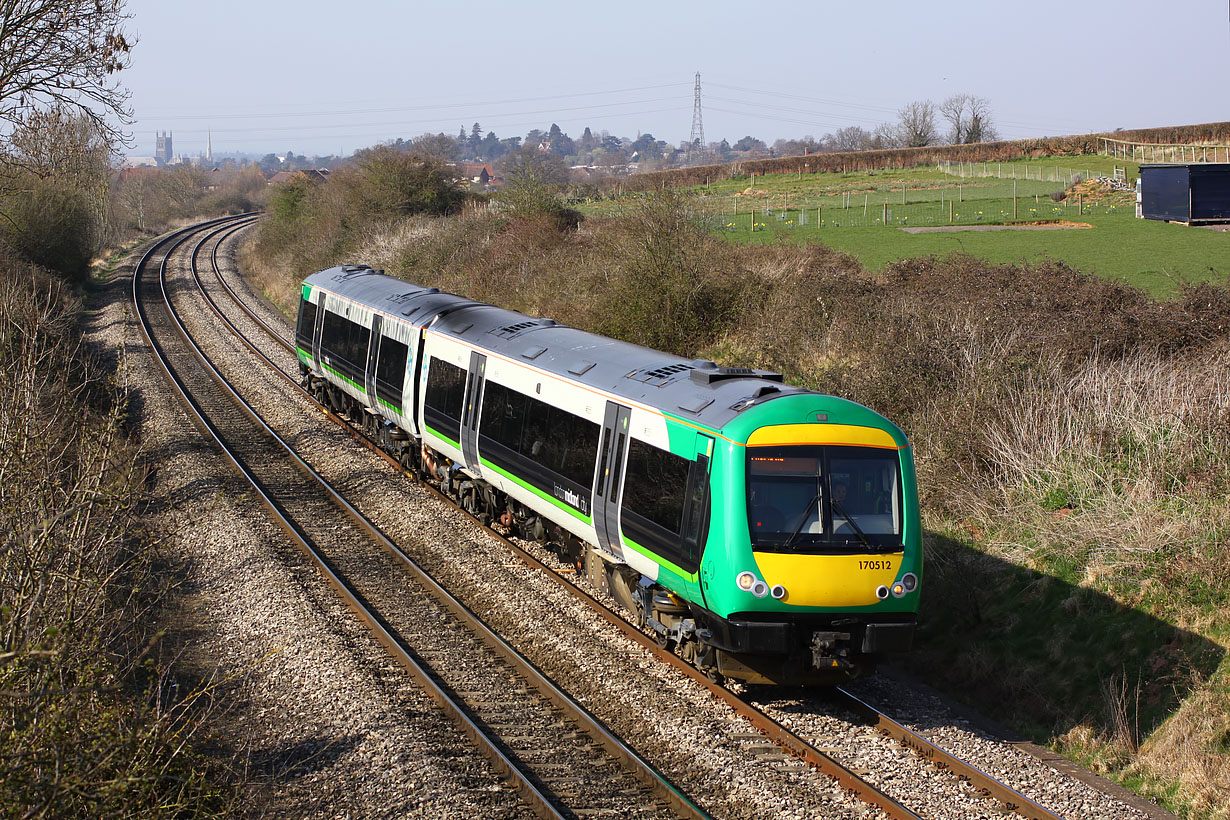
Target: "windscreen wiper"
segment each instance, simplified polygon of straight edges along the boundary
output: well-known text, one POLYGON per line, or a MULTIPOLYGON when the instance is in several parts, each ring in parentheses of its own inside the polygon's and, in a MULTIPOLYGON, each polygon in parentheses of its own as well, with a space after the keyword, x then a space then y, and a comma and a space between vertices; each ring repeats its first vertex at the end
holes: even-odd
POLYGON ((790 548, 806 523, 813 506, 817 505, 820 499, 820 493, 815 493, 804 510, 799 523, 782 548, 786 549, 790 548))
POLYGON ((875 549, 867 536, 859 526, 851 515, 845 511, 843 506, 834 497, 831 502, 835 512, 843 518, 852 528, 856 533, 863 544, 869 549, 875 549))

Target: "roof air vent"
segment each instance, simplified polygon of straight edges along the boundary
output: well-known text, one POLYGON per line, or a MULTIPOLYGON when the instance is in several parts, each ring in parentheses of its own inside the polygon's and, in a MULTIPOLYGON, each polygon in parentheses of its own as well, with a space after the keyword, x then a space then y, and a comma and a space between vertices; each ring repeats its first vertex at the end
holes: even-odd
POLYGON ((715 368, 694 369, 690 375, 691 379, 695 382, 704 385, 710 385, 726 380, 744 378, 757 378, 781 383, 784 379, 781 374, 769 371, 740 367, 713 367, 715 368))
POLYGON ((681 374, 694 369, 692 364, 676 363, 665 365, 650 369, 638 370, 628 373, 626 377, 653 386, 661 387, 679 378, 681 374))
POLYGON ((548 319, 530 319, 488 331, 488 332, 502 338, 508 339, 530 330, 556 326, 556 321, 548 319))

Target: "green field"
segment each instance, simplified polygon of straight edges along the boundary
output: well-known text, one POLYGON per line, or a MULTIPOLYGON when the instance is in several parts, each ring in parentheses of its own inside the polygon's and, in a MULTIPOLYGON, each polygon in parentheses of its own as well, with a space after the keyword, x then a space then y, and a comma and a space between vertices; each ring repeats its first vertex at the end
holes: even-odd
MULTIPOLYGON (((1134 192, 1109 194, 1088 189, 1057 202, 1051 198, 1075 172, 1090 177, 1111 176, 1115 167, 1124 169, 1129 182, 1139 176, 1139 165, 1101 156, 1078 156, 973 165, 963 177, 932 168, 857 172, 848 174, 788 174, 720 180, 693 190, 716 231, 735 243, 818 242, 851 254, 873 271, 899 259, 964 252, 996 262, 1059 260, 1077 269, 1138 287, 1160 299, 1175 295, 1183 283, 1224 280, 1230 273, 1230 234, 1134 218, 1134 192), (1068 230, 1017 230, 908 233, 899 228, 1049 222, 1059 220, 1091 226, 1068 230)), ((628 197, 583 205, 582 210, 596 214, 625 206, 628 197)))

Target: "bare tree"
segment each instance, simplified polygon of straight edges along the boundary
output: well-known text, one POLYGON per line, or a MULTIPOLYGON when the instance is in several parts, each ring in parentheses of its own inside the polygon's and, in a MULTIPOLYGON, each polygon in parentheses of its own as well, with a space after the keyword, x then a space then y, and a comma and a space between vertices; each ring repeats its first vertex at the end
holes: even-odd
POLYGON ((869 146, 872 140, 872 135, 859 126, 851 126, 839 129, 832 134, 831 144, 834 151, 856 151, 863 150, 869 146))
POLYGON ((55 177, 78 184, 97 184, 101 178, 104 186, 114 161, 113 146, 104 130, 89 116, 62 107, 32 112, 9 134, 7 149, 0 157, 0 167, 6 177, 21 171, 42 178, 55 177))
POLYGON ((422 155, 429 156, 444 162, 450 160, 458 147, 457 139, 443 133, 433 134, 427 133, 414 138, 410 144, 411 150, 422 155))
POLYGON ((901 129, 894 123, 881 123, 874 129, 867 146, 872 149, 888 149, 901 147, 901 129))
POLYGON ((948 136, 951 143, 960 144, 990 141, 997 138, 991 116, 989 99, 959 92, 947 98, 939 107, 940 113, 949 124, 950 128, 948 136))
MULTIPOLYGON (((84 114, 60 108, 32 112, 14 127, 0 153, 0 231, 30 258, 51 267, 61 264, 73 267, 105 242, 108 226, 108 198, 113 160, 112 146, 102 126, 84 114)), ((60 266, 61 272, 76 273, 60 266)))
POLYGON ((938 140, 938 134, 935 121, 936 107, 931 101, 925 100, 911 102, 898 111, 901 144, 907 147, 917 147, 935 144, 938 140))
POLYGON ((990 109, 990 102, 986 98, 978 97, 972 97, 969 104, 970 111, 969 124, 966 135, 966 143, 991 142, 999 139, 999 134, 994 125, 990 109))
POLYGON ((129 92, 118 85, 111 76, 127 67, 132 43, 121 27, 131 16, 124 11, 124 0, 0 0, 0 121, 15 126, 34 112, 57 108, 80 112, 102 127, 111 138, 122 136, 108 116, 127 124, 132 114, 127 105, 129 92))

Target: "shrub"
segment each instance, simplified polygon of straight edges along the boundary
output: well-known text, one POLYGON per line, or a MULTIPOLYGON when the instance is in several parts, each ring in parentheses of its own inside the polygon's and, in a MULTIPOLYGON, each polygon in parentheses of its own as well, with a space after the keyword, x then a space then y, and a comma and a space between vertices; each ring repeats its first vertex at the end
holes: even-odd
POLYGON ((101 245, 104 227, 89 196, 78 189, 53 178, 44 179, 31 175, 25 175, 15 180, 10 180, 0 205, 5 217, 0 223, 0 239, 35 264, 75 279, 83 279, 93 256, 101 245))
POLYGON ((123 399, 109 387, 109 375, 93 366, 77 340, 77 306, 62 282, 0 253, 0 475, 0 546, 0 788, 2 817, 212 817, 226 814, 230 800, 216 769, 193 751, 202 725, 197 701, 177 698, 158 656, 154 617, 164 582, 156 571, 154 551, 137 519, 142 477, 136 446, 123 435, 123 399), (90 405, 90 398, 106 402, 101 408, 90 405))

